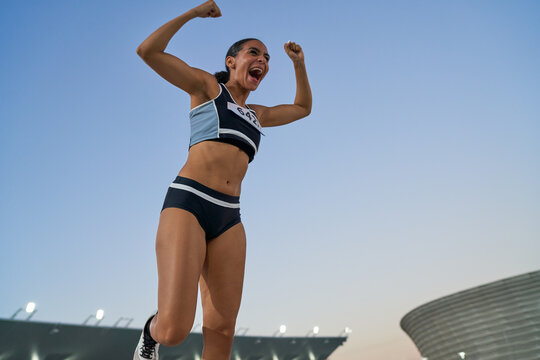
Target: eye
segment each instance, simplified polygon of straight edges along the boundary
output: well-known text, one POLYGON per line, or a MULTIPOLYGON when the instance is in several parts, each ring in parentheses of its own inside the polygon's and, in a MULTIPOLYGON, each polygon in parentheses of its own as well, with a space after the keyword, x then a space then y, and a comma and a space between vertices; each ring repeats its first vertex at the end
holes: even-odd
POLYGON ((250 54, 257 55, 257 51, 253 49, 251 49, 250 52, 250 54))

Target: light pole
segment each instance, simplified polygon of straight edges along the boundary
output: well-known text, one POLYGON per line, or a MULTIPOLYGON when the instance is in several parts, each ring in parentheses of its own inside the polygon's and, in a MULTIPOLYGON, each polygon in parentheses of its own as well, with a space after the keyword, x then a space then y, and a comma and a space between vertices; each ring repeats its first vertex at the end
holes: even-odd
POLYGON ((273 333, 272 337, 273 336, 276 336, 279 332, 279 336, 283 336, 285 334, 286 330, 286 325, 281 325, 277 331, 273 333))
POLYGON ((311 335, 315 336, 318 335, 320 328, 319 330, 319 326, 314 326, 312 330, 311 330, 306 334, 306 338, 307 337, 311 335))
POLYGON ((102 309, 98 309, 95 315, 89 315, 83 323, 83 325, 86 325, 91 318, 94 317, 97 321, 94 326, 98 326, 103 319, 104 317, 104 310, 102 309))
POLYGON ((30 320, 31 317, 37 312, 36 305, 34 302, 29 302, 26 307, 26 312, 30 314, 29 315, 26 320, 30 320))
POLYGON ((127 328, 133 320, 133 318, 124 317, 120 317, 113 325, 113 327, 117 327, 120 322, 123 321, 127 321, 126 325, 123 327, 127 328))
MULTIPOLYGON (((30 320, 31 317, 37 312, 36 305, 34 302, 28 302, 25 309, 24 309, 29 315, 26 319, 26 321, 30 320)), ((15 317, 22 311, 23 311, 23 308, 19 308, 10 318, 11 320, 16 318, 15 317)))
POLYGON ((245 336, 249 329, 250 328, 244 327, 240 327, 235 330, 235 334, 241 335, 240 334, 241 332, 243 336, 245 336))
POLYGON ((352 334, 352 329, 348 327, 345 327, 344 330, 342 330, 338 336, 346 335, 344 336, 348 337, 351 332, 352 334))

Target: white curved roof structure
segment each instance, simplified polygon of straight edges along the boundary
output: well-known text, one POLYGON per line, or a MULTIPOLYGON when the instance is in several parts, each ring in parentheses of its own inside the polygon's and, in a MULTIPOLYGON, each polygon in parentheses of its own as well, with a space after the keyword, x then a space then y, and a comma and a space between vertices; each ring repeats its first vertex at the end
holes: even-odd
POLYGON ((401 327, 410 336, 424 358, 431 360, 463 359, 478 360, 540 360, 540 270, 501 280, 450 295, 428 303, 413 310, 404 316, 401 321, 401 327))

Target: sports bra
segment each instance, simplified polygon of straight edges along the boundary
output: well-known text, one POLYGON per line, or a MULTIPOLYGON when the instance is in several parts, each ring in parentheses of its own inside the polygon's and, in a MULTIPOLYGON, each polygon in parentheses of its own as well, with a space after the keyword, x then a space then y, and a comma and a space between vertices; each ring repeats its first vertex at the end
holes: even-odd
POLYGON ((217 97, 206 102, 192 109, 189 114, 191 130, 190 143, 189 147, 206 140, 223 142, 235 145, 247 154, 251 163, 258 150, 262 132, 262 128, 256 116, 255 111, 249 108, 245 108, 237 104, 224 84, 220 83, 220 91, 217 97))

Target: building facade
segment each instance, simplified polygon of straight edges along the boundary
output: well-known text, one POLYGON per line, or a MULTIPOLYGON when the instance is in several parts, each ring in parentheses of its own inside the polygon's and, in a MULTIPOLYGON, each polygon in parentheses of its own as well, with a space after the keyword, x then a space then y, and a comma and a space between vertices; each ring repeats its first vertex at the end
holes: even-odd
POLYGON ((401 321, 401 327, 411 338, 424 358, 431 360, 457 360, 461 359, 474 360, 540 360, 540 271, 537 271, 501 280, 446 296, 418 307, 404 316, 401 321))

